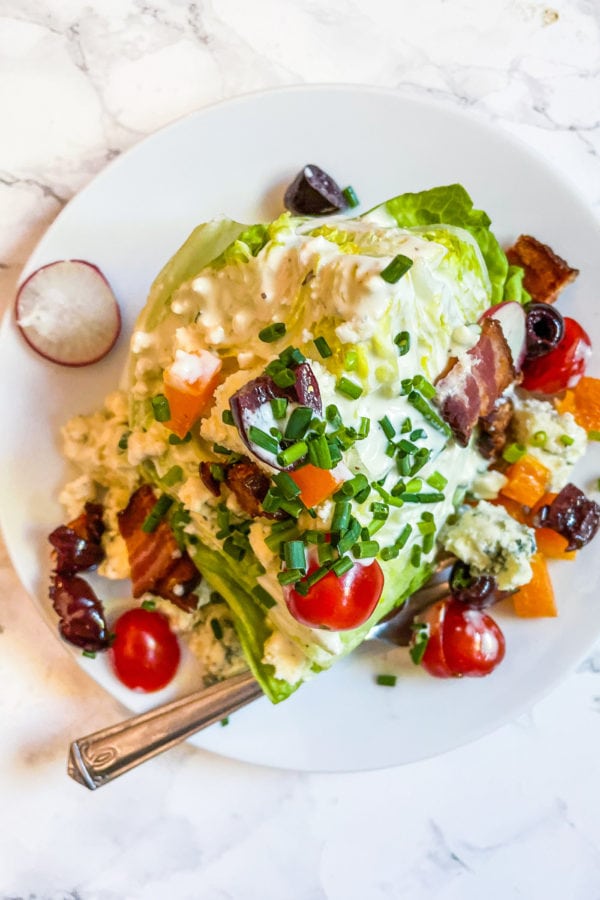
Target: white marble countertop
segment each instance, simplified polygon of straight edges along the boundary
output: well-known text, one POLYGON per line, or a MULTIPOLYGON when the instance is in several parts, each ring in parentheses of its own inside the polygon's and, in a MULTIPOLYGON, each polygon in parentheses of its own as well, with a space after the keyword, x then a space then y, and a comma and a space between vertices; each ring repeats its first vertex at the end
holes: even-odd
MULTIPOLYGON (((241 765, 185 746, 92 795, 65 776, 65 750, 70 740, 121 717, 117 704, 79 670, 37 615, 2 550, 0 557, 0 801, 0 898, 48 900, 154 900, 164 896, 180 900, 376 900, 390 898, 597 900, 600 896, 600 647, 536 709, 487 737, 444 756, 402 768, 354 775, 296 774, 241 765)), ((488 0, 478 3, 467 0, 270 0, 185 3, 181 0, 100 0, 92 6, 80 0, 0 0, 0 274, 3 304, 11 302, 19 272, 37 240, 67 200, 114 156, 162 125, 209 102, 254 89, 303 82, 354 82, 397 88, 411 97, 433 96, 453 106, 469 106, 529 143, 556 164, 600 213, 600 6, 589 0, 488 0)))

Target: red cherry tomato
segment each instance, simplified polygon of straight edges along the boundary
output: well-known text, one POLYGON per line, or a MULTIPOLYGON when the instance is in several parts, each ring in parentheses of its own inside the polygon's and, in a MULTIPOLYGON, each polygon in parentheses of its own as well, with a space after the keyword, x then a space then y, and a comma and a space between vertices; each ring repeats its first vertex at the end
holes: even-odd
MULTIPOLYGON (((285 588, 286 603, 291 614, 296 620, 311 627, 324 628, 337 631, 356 628, 365 622, 370 616, 375 608, 383 590, 384 577, 380 565, 376 560, 368 565, 357 563, 350 570, 339 577, 332 571, 311 587, 306 596, 302 596, 291 585, 285 588)), ((309 564, 308 575, 318 568, 318 561, 309 564)))
POLYGON ((543 356, 525 360, 522 367, 523 377, 522 386, 527 390, 551 394, 574 387, 584 374, 587 362, 591 352, 591 339, 575 319, 564 317, 564 335, 555 348, 543 356))
POLYGON ((167 618, 159 612, 139 608, 130 610, 121 615, 114 624, 113 629, 115 636, 110 652, 113 667, 118 677, 127 687, 144 692, 151 692, 159 690, 167 685, 175 675, 180 661, 180 648, 177 638, 170 628, 167 618))
POLYGON ((437 677, 455 677, 460 676, 481 677, 487 675, 503 660, 505 653, 505 641, 501 630, 494 620, 484 612, 452 599, 444 599, 431 607, 423 617, 423 621, 429 625, 429 640, 421 663, 429 673, 437 677))

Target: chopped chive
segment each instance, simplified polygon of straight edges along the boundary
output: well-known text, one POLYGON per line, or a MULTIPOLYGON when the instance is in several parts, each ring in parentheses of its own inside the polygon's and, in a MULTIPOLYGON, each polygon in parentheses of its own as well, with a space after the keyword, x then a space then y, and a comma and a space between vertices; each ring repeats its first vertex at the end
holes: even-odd
POLYGON ((391 491, 391 495, 396 497, 400 495, 405 492, 406 488, 406 482, 401 479, 392 487, 391 491))
POLYGON ((229 717, 226 717, 220 720, 220 724, 223 728, 224 727, 228 726, 229 722, 229 717))
POLYGON ((600 431, 591 429, 593 430, 588 430, 587 436, 590 441, 600 441, 600 431))
POLYGON ((270 594, 260 585, 256 584, 252 589, 252 593, 262 606, 268 609, 275 606, 276 602, 270 594))
POLYGON ((371 491, 371 485, 367 483, 367 485, 361 490, 356 493, 354 498, 357 503, 361 504, 367 500, 370 495, 371 491))
POLYGON ((306 358, 302 352, 297 348, 290 346, 284 349, 279 355, 279 359, 284 367, 291 367, 295 365, 298 365, 306 361, 306 358))
POLYGON ((123 450, 123 451, 128 449, 129 432, 125 432, 121 437, 118 443, 118 449, 123 450))
POLYGON ((170 468, 162 478, 162 482, 167 486, 172 486, 181 481, 183 477, 183 471, 182 467, 178 465, 175 465, 170 468))
POLYGON ((409 437, 411 441, 422 440, 427 439, 427 434, 425 430, 421 428, 416 429, 410 433, 409 437))
POLYGON ((355 382, 343 376, 338 379, 336 383, 336 389, 341 393, 351 399, 357 399, 363 394, 363 388, 355 382))
POLYGON ((398 557, 399 553, 399 549, 394 545, 382 548, 380 552, 380 556, 382 560, 387 561, 398 557))
POLYGON ((347 556, 342 556, 337 560, 335 561, 331 567, 331 571, 337 576, 339 577, 347 572, 352 568, 354 564, 351 558, 347 556))
POLYGON ((436 527, 434 521, 428 520, 423 520, 418 523, 418 529, 422 535, 435 534, 436 527))
POLYGON ((381 674, 376 677, 376 681, 377 685, 381 686, 385 686, 394 687, 397 682, 397 676, 389 674, 381 674))
POLYGON ((290 500, 284 499, 279 500, 279 508, 288 513, 295 518, 299 516, 305 508, 301 501, 297 499, 292 499, 290 500))
POLYGON ((335 552, 333 547, 330 543, 322 542, 317 545, 317 551, 318 561, 321 565, 332 560, 335 552))
POLYGON ((288 400, 285 398, 281 398, 277 397, 270 400, 270 404, 273 415, 276 420, 279 420, 284 418, 286 414, 288 404, 288 400))
POLYGON ((213 443, 213 452, 229 456, 232 455, 233 451, 226 447, 217 443, 213 443))
POLYGON ((270 513, 274 512, 280 508, 280 504, 282 500, 281 492, 276 488, 270 488, 265 495, 261 503, 263 510, 270 513))
POLYGON ((377 422, 390 442, 395 436, 396 432, 394 427, 390 421, 387 415, 377 422))
POLYGON ((348 497, 354 497, 368 485, 368 481, 365 475, 359 472, 357 475, 343 483, 343 484, 340 490, 342 494, 348 497))
POLYGON ((538 447, 544 447, 547 441, 547 433, 542 430, 536 432, 532 435, 531 442, 532 445, 538 447))
POLYGON ((161 520, 173 503, 173 499, 164 493, 156 502, 151 510, 141 525, 141 530, 146 533, 151 533, 155 531, 161 520))
POLYGON ((504 460, 509 463, 515 463, 526 454, 526 449, 523 445, 516 443, 512 443, 507 445, 502 454, 504 460))
POLYGON ((414 377, 413 382, 413 387, 423 395, 427 400, 433 399, 436 393, 435 387, 423 376, 419 374, 414 377))
POLYGON ((266 343, 271 343, 278 340, 286 334, 286 325, 280 322, 278 323, 274 323, 260 330, 258 334, 259 340, 266 343))
POLYGON ((404 274, 409 271, 413 264, 413 260, 402 254, 397 254, 392 260, 379 274, 389 284, 397 283, 404 274))
POLYGON ((328 358, 332 356, 332 351, 327 341, 324 337, 320 336, 314 339, 314 343, 317 350, 322 358, 328 358))
POLYGON ((423 536, 422 549, 424 554, 430 553, 433 548, 435 540, 435 532, 429 532, 423 536))
POLYGON ((293 386, 296 381, 296 376, 293 370, 289 368, 285 368, 272 375, 273 380, 278 387, 283 388, 287 388, 293 386))
POLYGON ((262 449, 274 454, 277 454, 279 450, 279 442, 273 437, 254 425, 250 425, 248 432, 248 436, 251 442, 255 444, 262 449))
POLYGON ((223 544, 223 551, 235 560, 239 562, 245 555, 246 551, 244 547, 240 547, 235 541, 233 537, 229 536, 225 540, 223 544))
POLYGON ((292 500, 300 494, 300 489, 296 483, 287 472, 279 472, 272 478, 283 495, 285 499, 292 500))
POLYGON ((337 543, 338 552, 342 555, 351 549, 351 548, 357 541, 361 533, 361 528, 360 524, 356 518, 351 517, 346 529, 337 543))
POLYGON ((394 341, 398 349, 399 356, 403 356, 408 353, 410 349, 411 343, 410 335, 408 331, 401 331, 395 336, 394 341))
POLYGON ((146 609, 144 610, 152 611, 156 609, 156 601, 151 599, 144 599, 141 604, 141 608, 146 609))
POLYGON ((308 451, 308 447, 305 441, 298 441, 279 453, 277 459, 280 465, 287 467, 298 461, 306 455, 308 451))
POLYGON ((434 471, 426 480, 427 484, 432 487, 436 490, 441 491, 446 487, 448 482, 446 478, 438 471, 434 471))
POLYGON ((171 417, 169 402, 164 394, 157 394, 151 399, 151 403, 155 420, 159 422, 167 422, 171 417))
POLYGON ((365 540, 355 544, 352 548, 352 552, 355 558, 362 559, 376 557, 380 550, 379 542, 372 540, 365 540))
POLYGON ((298 440, 303 438, 308 428, 313 416, 313 412, 310 408, 303 406, 297 406, 293 411, 287 423, 284 434, 284 437, 289 440, 298 440))
POLYGON ((353 187, 350 185, 343 189, 342 194, 349 208, 356 208, 359 204, 359 200, 353 187))
POLYGON ((358 362, 358 354, 355 348, 347 351, 344 357, 344 368, 348 371, 352 371, 356 370, 358 362))
POLYGON ((222 413, 222 422, 227 425, 234 425, 234 420, 233 415, 230 409, 225 409, 222 413))
POLYGON ((351 503, 347 500, 342 500, 336 502, 332 519, 331 528, 332 532, 340 533, 347 528, 350 520, 351 510, 351 503))
POLYGON ((370 539, 370 535, 368 529, 368 527, 362 527, 361 530, 360 535, 361 541, 367 541, 370 539))
POLYGON ((425 623, 416 623, 412 625, 413 631, 413 637, 409 652, 412 660, 415 665, 419 665, 422 661, 429 639, 429 626, 425 623))
POLYGON ((210 625, 216 640, 221 640, 223 637, 223 630, 220 621, 213 617, 210 621, 210 625))
POLYGON ((410 564, 416 568, 420 566, 421 562, 421 557, 422 549, 419 544, 414 544, 411 549, 410 558, 410 564))
POLYGON ((562 434, 559 439, 561 443, 565 446, 571 446, 574 442, 574 438, 571 436, 567 434, 562 434))
POLYGON ((96 658, 96 653, 95 651, 83 650, 82 652, 82 656, 87 658, 94 659, 96 658))
POLYGON ((286 541, 283 546, 285 563, 288 569, 298 569, 304 572, 306 569, 306 552, 304 543, 300 540, 286 541))
POLYGON ((419 448, 415 444, 408 440, 403 438, 398 443, 398 448, 403 452, 407 454, 412 455, 416 453, 419 448))
POLYGON ((369 434, 370 430, 370 419, 367 417, 361 417, 358 432, 358 439, 362 439, 366 438, 369 434))
POLYGON ((308 543, 313 544, 319 544, 325 541, 325 534, 323 531, 315 530, 306 530, 302 536, 304 540, 308 543))
POLYGON ((404 434, 408 433, 412 431, 412 424, 411 419, 407 417, 403 422, 402 424, 400 433, 404 434))
POLYGON ((438 430, 450 437, 451 431, 447 424, 434 410, 422 394, 415 390, 411 390, 407 398, 408 402, 428 421, 438 430))
POLYGON ((294 583, 300 580, 304 573, 299 569, 293 568, 278 572, 277 579, 280 585, 286 585, 294 583))
POLYGON ((334 404, 328 404, 325 411, 327 421, 335 428, 339 428, 342 424, 342 420, 339 411, 338 407, 334 404))
POLYGON ((329 573, 330 569, 328 565, 322 565, 303 580, 303 582, 309 589, 317 583, 329 573))
POLYGON ((422 493, 418 492, 412 493, 408 492, 408 491, 399 496, 405 502, 409 502, 421 504, 428 503, 435 503, 442 502, 445 498, 444 494, 440 492, 422 493))
POLYGON ((422 485, 422 478, 412 478, 406 485, 406 491, 409 493, 413 493, 415 494, 421 491, 422 485))
POLYGON ((333 463, 330 451, 329 444, 325 435, 321 435, 308 441, 308 453, 309 461, 315 466, 322 469, 329 469, 333 468, 333 463))
POLYGON ((399 550, 404 548, 412 532, 412 527, 408 522, 402 530, 393 545, 399 549, 399 550))
POLYGON ((182 438, 175 434, 170 434, 168 438, 168 443, 172 445, 178 445, 184 443, 188 443, 192 438, 191 432, 188 431, 186 435, 182 438))
POLYGON ((397 467, 400 475, 405 476, 409 476, 411 471, 411 464, 410 459, 408 455, 397 455, 397 467))
POLYGON ((370 510, 373 514, 373 519, 378 519, 384 521, 388 518, 389 512, 389 508, 387 504, 376 501, 370 504, 370 510))

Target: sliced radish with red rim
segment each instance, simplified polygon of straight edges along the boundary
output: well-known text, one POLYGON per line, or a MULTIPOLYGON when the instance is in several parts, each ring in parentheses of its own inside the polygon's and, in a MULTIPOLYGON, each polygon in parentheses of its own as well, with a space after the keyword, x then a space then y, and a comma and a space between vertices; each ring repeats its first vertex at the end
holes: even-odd
POLYGON ((16 316, 17 324, 27 342, 35 351, 48 360, 67 366, 85 366, 100 360, 112 349, 120 333, 121 321, 119 307, 108 281, 95 265, 81 260, 62 260, 43 266, 28 277, 19 290, 16 301, 16 316))

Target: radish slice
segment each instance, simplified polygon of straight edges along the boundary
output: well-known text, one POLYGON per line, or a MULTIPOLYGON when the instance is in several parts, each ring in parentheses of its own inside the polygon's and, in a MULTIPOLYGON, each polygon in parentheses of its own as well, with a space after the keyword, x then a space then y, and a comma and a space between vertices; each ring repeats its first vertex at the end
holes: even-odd
POLYGON ((22 285, 16 298, 16 314, 17 324, 29 345, 44 358, 65 366, 85 366, 100 360, 111 350, 120 333, 121 319, 118 304, 105 277, 95 265, 81 260, 65 260, 48 264, 35 271, 22 285))
POLYGON ((526 348, 526 314, 521 304, 515 301, 506 301, 488 309, 481 318, 490 317, 496 319, 500 324, 505 338, 511 352, 514 368, 519 371, 525 358, 526 348))

